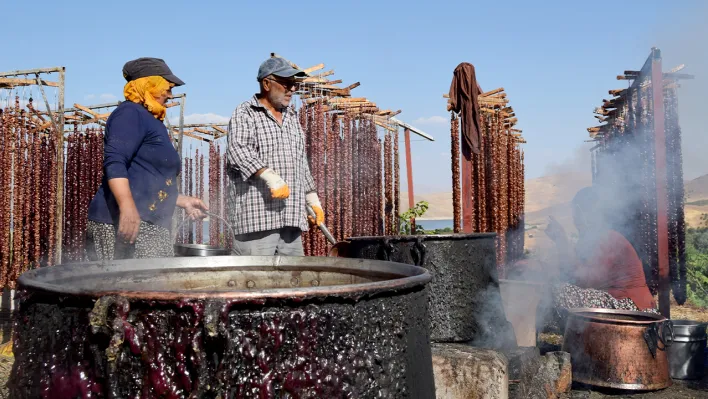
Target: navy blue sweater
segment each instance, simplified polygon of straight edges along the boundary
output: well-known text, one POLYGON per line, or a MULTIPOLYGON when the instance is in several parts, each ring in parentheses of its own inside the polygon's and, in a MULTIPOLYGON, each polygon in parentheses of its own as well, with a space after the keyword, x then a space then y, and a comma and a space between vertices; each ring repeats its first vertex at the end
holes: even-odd
POLYGON ((116 178, 128 178, 133 198, 140 216, 141 220, 170 229, 177 198, 177 178, 180 172, 181 164, 180 157, 171 142, 165 125, 157 119, 143 106, 132 102, 127 101, 120 104, 111 114, 107 121, 104 142, 104 175, 102 184, 89 206, 88 218, 93 221, 117 225, 119 220, 119 207, 108 185, 108 180, 116 178))

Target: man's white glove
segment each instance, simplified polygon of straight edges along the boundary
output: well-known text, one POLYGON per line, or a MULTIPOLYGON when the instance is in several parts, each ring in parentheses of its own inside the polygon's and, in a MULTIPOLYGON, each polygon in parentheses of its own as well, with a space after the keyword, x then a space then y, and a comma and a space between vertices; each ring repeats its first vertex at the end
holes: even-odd
POLYGON ((258 177, 264 180, 271 192, 272 198, 277 199, 284 199, 288 198, 290 193, 289 188, 285 182, 276 172, 269 168, 266 168, 258 177))
POLYGON ((313 210, 316 216, 316 221, 312 216, 308 216, 308 220, 312 226, 318 226, 324 223, 325 218, 323 210, 320 201, 316 192, 311 192, 306 195, 306 202, 313 210))

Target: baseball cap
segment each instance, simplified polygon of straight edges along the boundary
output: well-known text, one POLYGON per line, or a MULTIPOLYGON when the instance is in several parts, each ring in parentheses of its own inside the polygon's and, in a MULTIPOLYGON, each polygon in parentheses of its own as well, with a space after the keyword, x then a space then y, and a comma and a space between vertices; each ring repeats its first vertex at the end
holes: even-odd
POLYGON ((304 78, 308 75, 303 71, 292 67, 285 59, 278 57, 271 57, 262 63, 259 68, 257 79, 259 81, 270 75, 286 78, 304 78))
POLYGON ((177 86, 181 86, 185 84, 182 80, 175 76, 167 65, 164 60, 157 58, 148 57, 144 57, 129 61, 123 66, 123 76, 128 82, 140 78, 150 76, 160 76, 177 86))

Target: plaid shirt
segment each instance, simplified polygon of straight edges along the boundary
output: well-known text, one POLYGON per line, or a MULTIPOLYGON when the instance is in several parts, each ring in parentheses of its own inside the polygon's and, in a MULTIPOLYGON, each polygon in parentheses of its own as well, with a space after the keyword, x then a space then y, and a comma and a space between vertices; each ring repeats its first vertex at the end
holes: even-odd
POLYGON ((308 230, 305 195, 317 189, 309 168, 305 147, 304 135, 296 113, 290 106, 284 111, 282 127, 270 112, 254 97, 238 106, 232 115, 228 127, 228 138, 227 159, 229 183, 227 200, 230 213, 228 219, 237 235, 279 229, 285 227, 297 227, 304 231, 308 230), (266 167, 271 168, 286 182, 290 190, 290 197, 284 200, 272 199, 270 191, 263 180, 251 177, 259 170, 266 167))

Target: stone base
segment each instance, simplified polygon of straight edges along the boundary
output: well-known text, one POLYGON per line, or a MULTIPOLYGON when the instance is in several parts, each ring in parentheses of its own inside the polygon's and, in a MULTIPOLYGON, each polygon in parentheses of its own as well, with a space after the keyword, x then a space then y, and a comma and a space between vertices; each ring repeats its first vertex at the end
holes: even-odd
POLYGON ((508 373, 510 382, 513 381, 520 381, 522 379, 523 375, 524 366, 537 361, 541 355, 538 347, 520 347, 515 349, 503 351, 501 352, 508 358, 508 373))
POLYGON ((506 356, 494 350, 484 349, 462 344, 432 344, 433 371, 435 380, 436 399, 508 399, 508 390, 509 380, 507 372, 508 362, 506 356))

